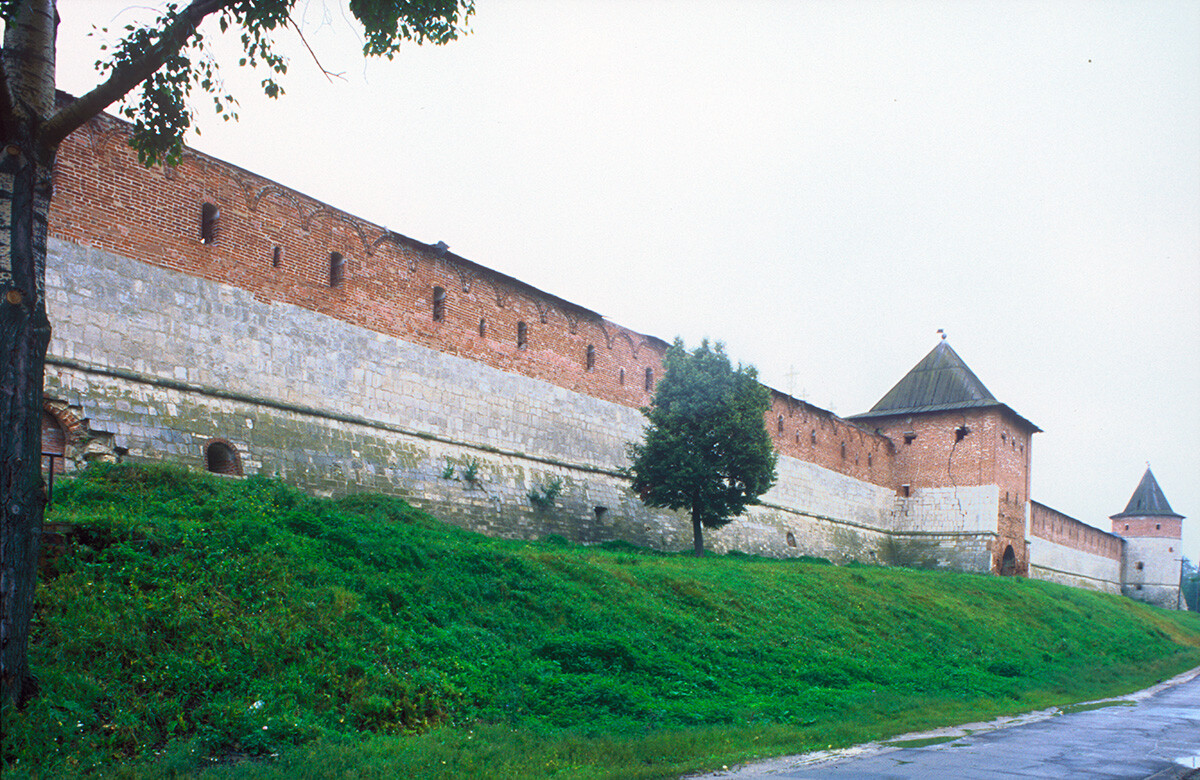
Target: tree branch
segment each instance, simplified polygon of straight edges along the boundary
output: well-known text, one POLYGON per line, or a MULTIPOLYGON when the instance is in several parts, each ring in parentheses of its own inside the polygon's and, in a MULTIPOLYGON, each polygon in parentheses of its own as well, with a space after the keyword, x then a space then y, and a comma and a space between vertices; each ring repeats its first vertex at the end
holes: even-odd
POLYGON ((40 129, 39 140, 46 147, 54 148, 72 132, 148 78, 172 56, 180 51, 205 17, 232 4, 236 0, 193 0, 163 32, 154 45, 139 58, 115 68, 106 81, 55 113, 40 129))
POLYGON ((334 77, 345 80, 344 74, 330 72, 322 65, 319 59, 307 41, 300 27, 289 16, 287 21, 293 28, 308 51, 317 66, 322 72, 328 81, 332 82, 334 77))

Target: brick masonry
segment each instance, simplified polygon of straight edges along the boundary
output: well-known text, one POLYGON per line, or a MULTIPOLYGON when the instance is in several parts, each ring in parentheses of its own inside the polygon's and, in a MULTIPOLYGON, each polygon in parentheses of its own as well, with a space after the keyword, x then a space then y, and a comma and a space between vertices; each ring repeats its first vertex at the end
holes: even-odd
MULTIPOLYGON (((206 447, 220 441, 232 448, 243 473, 271 473, 324 494, 373 489, 401 494, 450 521, 484 533, 525 538, 557 534, 582 542, 622 539, 674 550, 690 545, 690 523, 678 514, 647 509, 631 493, 622 474, 627 443, 638 438, 667 344, 449 252, 376 226, 226 163, 189 151, 177 167, 143 169, 125 143, 126 125, 111 117, 99 117, 65 141, 56 166, 46 287, 54 330, 47 367, 47 408, 76 420, 75 460, 112 453, 145 460, 168 459, 204 468, 206 447), (558 480, 563 488, 548 507, 529 500, 558 480)), ((1040 551, 1085 586, 1102 586, 1085 544, 1066 538, 1027 541, 1032 425, 1004 407, 855 423, 774 390, 765 423, 780 454, 778 484, 741 518, 707 537, 710 547, 779 556, 798 555, 997 572, 1005 562, 1037 577, 1054 567, 1031 565, 1030 554, 1040 551)))

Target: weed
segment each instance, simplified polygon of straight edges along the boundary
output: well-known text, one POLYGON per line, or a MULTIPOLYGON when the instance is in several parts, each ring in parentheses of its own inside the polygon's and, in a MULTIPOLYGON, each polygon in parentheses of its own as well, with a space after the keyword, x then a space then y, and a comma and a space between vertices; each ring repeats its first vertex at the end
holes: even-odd
POLYGON ((529 491, 528 497, 532 505, 540 509, 546 509, 552 507, 560 494, 564 486, 563 478, 555 477, 541 487, 534 487, 529 491))
MULTIPOLYGON (((270 479, 225 480, 176 468, 96 467, 57 484, 49 521, 70 523, 77 531, 42 570, 29 653, 43 693, 22 712, 2 710, 4 777, 100 775, 132 778, 188 775, 210 766, 219 777, 664 777, 806 748, 881 738, 917 729, 1125 693, 1200 663, 1200 617, 1043 582, 875 567, 845 568, 814 561, 662 554, 620 542, 597 546, 490 539, 444 524, 395 498, 367 494, 319 500, 270 479)), ((563 488, 558 480, 536 490, 555 499, 563 488)))
POLYGON ((476 458, 470 457, 465 461, 465 465, 461 472, 464 480, 469 483, 474 484, 477 479, 480 466, 480 461, 476 458))

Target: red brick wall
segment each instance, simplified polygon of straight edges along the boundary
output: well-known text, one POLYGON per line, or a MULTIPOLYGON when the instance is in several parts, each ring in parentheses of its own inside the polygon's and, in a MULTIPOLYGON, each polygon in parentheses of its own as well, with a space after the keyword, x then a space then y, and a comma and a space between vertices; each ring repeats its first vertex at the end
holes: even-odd
POLYGON ((772 405, 766 417, 768 430, 772 436, 776 449, 785 454, 878 485, 895 487, 895 450, 892 441, 868 428, 843 419, 830 412, 808 404, 777 391, 772 391, 772 405))
MULTIPOLYGON (((390 232, 241 169, 189 150, 177 167, 144 169, 126 144, 127 124, 103 115, 68 137, 59 151, 50 221, 52 236, 251 291, 262 301, 294 304, 378 332, 559 385, 576 392, 633 407, 648 405, 653 395, 645 388, 647 368, 659 380, 667 343, 609 322, 595 313, 452 254, 440 255, 428 245, 390 232), (207 202, 220 209, 212 242, 201 241, 201 211, 207 202), (330 287, 330 255, 336 252, 345 259, 341 283, 330 287), (445 290, 443 319, 433 320, 434 287, 445 290), (527 344, 519 349, 516 336, 519 322, 526 323, 527 344), (594 347, 594 367, 587 368, 588 346, 594 347)), ((832 414, 774 391, 766 423, 778 451, 875 484, 895 486, 891 441, 832 414)))
POLYGON ((1123 546, 1119 538, 1048 507, 1037 502, 1030 502, 1030 535, 1039 537, 1058 544, 1120 561, 1123 546))
POLYGON ((1149 516, 1133 516, 1112 519, 1113 533, 1127 538, 1140 537, 1181 539, 1182 527, 1182 520, 1177 517, 1149 516))

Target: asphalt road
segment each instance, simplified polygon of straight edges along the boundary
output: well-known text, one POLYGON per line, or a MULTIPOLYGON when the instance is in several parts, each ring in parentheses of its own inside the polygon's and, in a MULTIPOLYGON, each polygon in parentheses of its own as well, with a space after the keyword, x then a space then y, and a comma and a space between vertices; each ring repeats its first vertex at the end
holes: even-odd
POLYGON ((896 778, 949 778, 971 780, 1006 778, 1076 779, 1139 778, 1200 780, 1200 668, 1129 696, 1060 709, 1056 708, 988 722, 905 735, 883 742, 778 759, 703 776, 721 780, 837 778, 841 780, 877 780, 896 778))

